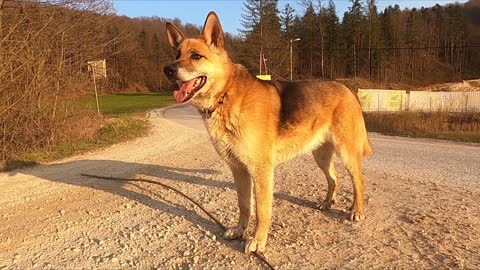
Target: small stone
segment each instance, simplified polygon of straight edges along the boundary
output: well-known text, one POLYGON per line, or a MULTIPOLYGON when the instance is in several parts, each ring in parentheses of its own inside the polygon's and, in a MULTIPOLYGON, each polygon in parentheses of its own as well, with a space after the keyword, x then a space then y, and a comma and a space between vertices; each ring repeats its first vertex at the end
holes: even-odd
POLYGON ((19 254, 15 254, 14 257, 16 259, 20 259, 22 256, 19 254))
POLYGON ((65 210, 61 210, 58 212, 62 215, 63 215, 67 212, 65 210))
POLYGON ((112 263, 117 263, 119 261, 118 258, 114 257, 112 257, 111 260, 112 263))
POLYGON ((190 256, 190 252, 189 251, 185 251, 183 254, 184 257, 186 257, 190 256))

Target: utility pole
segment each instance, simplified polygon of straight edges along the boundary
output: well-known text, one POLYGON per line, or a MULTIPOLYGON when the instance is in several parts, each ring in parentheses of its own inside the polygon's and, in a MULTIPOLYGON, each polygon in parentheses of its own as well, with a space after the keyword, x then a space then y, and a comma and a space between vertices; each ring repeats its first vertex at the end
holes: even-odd
POLYGON ((2 41, 3 37, 3 12, 4 2, 5 2, 4 0, 0 0, 0 42, 2 41))
MULTIPOLYGON (((0 0, 0 16, 3 16, 3 10, 4 2, 5 2, 4 0, 0 0)), ((1 31, 2 22, 2 18, 4 17, 0 17, 0 29, 1 31)))
POLYGON ((290 39, 290 81, 294 80, 293 79, 293 42, 296 41, 300 41, 300 38, 295 38, 297 39, 290 39))
MULTIPOLYGON (((4 46, 2 44, 3 42, 3 15, 4 0, 0 0, 0 49, 4 46)), ((0 50, 0 63, 3 63, 3 52, 0 50)))
POLYGON ((259 75, 262 75, 262 66, 263 48, 263 2, 264 1, 260 0, 260 45, 259 64, 259 75))

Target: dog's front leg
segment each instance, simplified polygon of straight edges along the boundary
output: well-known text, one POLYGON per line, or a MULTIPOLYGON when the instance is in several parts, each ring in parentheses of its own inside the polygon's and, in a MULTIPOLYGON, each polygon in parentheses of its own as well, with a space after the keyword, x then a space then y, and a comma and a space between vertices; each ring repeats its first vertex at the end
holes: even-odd
POLYGON ((266 163, 255 166, 251 172, 254 185, 257 224, 255 233, 253 238, 247 241, 245 248, 245 253, 258 252, 264 252, 266 248, 266 244, 271 218, 273 194, 273 166, 268 163, 266 163))
POLYGON ((247 169, 244 165, 238 162, 229 164, 235 181, 237 192, 238 200, 238 204, 240 213, 237 226, 229 228, 226 230, 223 236, 225 239, 230 240, 236 239, 244 236, 245 230, 248 226, 251 214, 252 196, 252 191, 250 175, 247 169))

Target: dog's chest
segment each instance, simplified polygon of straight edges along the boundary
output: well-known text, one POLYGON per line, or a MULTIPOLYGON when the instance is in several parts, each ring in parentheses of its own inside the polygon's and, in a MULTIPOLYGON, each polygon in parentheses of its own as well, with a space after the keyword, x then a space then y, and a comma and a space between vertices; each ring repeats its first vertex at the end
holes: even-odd
POLYGON ((222 117, 221 115, 213 115, 211 118, 206 120, 206 124, 212 143, 219 154, 221 156, 228 161, 232 161, 240 159, 241 155, 239 149, 238 150, 239 140, 240 140, 238 130, 235 125, 231 118, 222 117))

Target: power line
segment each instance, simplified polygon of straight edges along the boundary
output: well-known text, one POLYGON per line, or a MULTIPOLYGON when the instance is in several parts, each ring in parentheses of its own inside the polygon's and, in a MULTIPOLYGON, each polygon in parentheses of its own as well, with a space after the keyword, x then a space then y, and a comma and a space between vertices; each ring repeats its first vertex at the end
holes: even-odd
MULTIPOLYGON (((356 51, 367 50, 371 49, 372 50, 417 50, 438 49, 444 49, 446 48, 451 50, 452 46, 426 46, 428 47, 385 47, 357 48, 356 51)), ((324 50, 339 51, 351 51, 354 49, 350 48, 334 48, 332 49, 326 49, 324 50)), ((466 45, 464 46, 453 46, 455 48, 480 48, 480 45, 466 45)), ((271 50, 287 50, 287 48, 283 47, 264 47, 264 49, 271 50)), ((313 47, 310 47, 310 50, 313 50, 313 47)))

